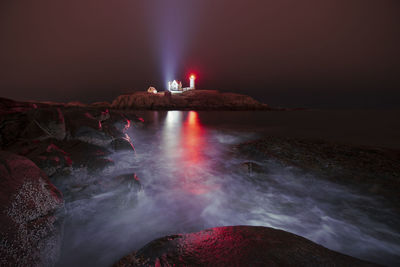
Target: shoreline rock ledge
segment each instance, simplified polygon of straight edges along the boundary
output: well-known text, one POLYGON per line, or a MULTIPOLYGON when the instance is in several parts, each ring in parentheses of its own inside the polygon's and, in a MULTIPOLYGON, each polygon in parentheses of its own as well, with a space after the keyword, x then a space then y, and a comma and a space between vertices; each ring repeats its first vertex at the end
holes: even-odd
POLYGON ((266 227, 256 226, 230 226, 214 228, 195 233, 174 235, 168 236, 152 241, 141 249, 126 256, 116 263, 113 267, 144 266, 380 266, 375 264, 333 251, 304 238, 284 231, 266 227))

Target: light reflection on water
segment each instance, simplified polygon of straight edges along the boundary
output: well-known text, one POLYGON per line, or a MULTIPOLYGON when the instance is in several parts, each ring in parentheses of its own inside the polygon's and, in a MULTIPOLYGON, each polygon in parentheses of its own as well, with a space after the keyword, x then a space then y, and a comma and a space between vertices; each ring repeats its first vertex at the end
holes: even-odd
POLYGON ((108 266, 124 255, 154 239, 169 234, 198 231, 210 227, 230 225, 258 225, 274 227, 301 235, 327 247, 344 253, 382 263, 395 265, 400 262, 400 236, 395 226, 399 224, 399 218, 376 200, 355 194, 348 189, 319 179, 289 167, 284 168, 272 161, 256 162, 265 168, 266 172, 259 174, 249 174, 242 164, 247 159, 241 158, 232 152, 232 145, 253 138, 251 131, 220 130, 203 124, 200 114, 194 111, 153 112, 153 121, 142 128, 133 128, 129 134, 135 143, 136 155, 122 152, 113 155, 116 166, 97 175, 94 179, 107 175, 135 172, 140 178, 143 188, 131 205, 120 205, 116 208, 116 199, 129 197, 120 195, 117 191, 108 192, 106 203, 97 195, 67 204, 70 217, 65 226, 66 237, 60 266, 85 266, 89 264, 99 266, 108 266), (78 214, 90 218, 83 221, 78 219, 78 214))

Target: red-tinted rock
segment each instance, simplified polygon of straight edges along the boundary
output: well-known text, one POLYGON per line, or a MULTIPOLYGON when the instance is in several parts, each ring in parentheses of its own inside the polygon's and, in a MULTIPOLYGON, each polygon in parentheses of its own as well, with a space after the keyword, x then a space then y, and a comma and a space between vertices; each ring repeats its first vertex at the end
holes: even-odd
POLYGON ((57 218, 57 213, 63 210, 63 201, 61 193, 51 184, 46 175, 31 161, 24 157, 1 151, 0 156, 0 237, 1 242, 0 251, 0 266, 49 266, 54 265, 58 258, 61 244, 61 233, 59 221, 57 218))
POLYGON ((173 235, 158 239, 148 244, 136 253, 132 253, 119 261, 115 266, 123 267, 132 266, 376 266, 375 264, 367 262, 330 250, 299 236, 283 231, 265 227, 245 226, 227 227, 214 228, 196 233, 173 235))

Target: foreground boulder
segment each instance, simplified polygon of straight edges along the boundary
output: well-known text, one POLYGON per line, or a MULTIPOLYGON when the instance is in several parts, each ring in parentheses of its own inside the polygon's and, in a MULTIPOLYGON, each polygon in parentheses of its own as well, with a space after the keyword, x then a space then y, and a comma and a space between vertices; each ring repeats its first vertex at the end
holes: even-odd
POLYGON ((197 233, 174 235, 158 239, 148 244, 140 250, 125 257, 113 266, 119 267, 138 266, 376 266, 375 264, 360 260, 328 249, 299 236, 283 231, 265 227, 245 226, 233 226, 208 229, 197 233))
POLYGON ((63 210, 63 200, 61 194, 50 182, 45 173, 40 170, 33 162, 24 157, 15 155, 8 152, 0 151, 0 238, 1 242, 0 251, 0 266, 50 266, 54 265, 58 258, 60 252, 61 240, 61 229, 57 214, 63 210))

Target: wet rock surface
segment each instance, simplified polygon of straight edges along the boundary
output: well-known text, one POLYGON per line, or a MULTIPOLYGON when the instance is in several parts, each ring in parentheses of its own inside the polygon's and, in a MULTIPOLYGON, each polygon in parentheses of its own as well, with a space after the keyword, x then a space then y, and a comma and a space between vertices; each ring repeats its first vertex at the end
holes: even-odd
POLYGON ((126 256, 113 266, 119 267, 138 266, 377 266, 377 265, 335 252, 314 243, 302 237, 283 231, 265 227, 245 226, 224 227, 214 228, 195 233, 173 235, 164 237, 151 242, 138 251, 126 256))
POLYGON ((59 257, 62 238, 60 220, 57 213, 63 213, 63 199, 61 194, 51 183, 48 179, 45 173, 40 170, 33 162, 24 157, 13 154, 8 152, 0 151, 0 222, 0 238, 1 242, 0 251, 0 266, 53 266, 59 257))
POLYGON ((400 205, 398 205, 400 198, 400 193, 397 189, 400 185, 400 151, 381 148, 375 148, 342 144, 332 143, 320 140, 311 140, 277 137, 267 137, 260 140, 244 143, 237 146, 238 151, 249 158, 258 159, 270 159, 275 160, 285 165, 295 166, 300 169, 314 173, 318 177, 330 180, 335 182, 352 186, 368 194, 376 195, 385 197, 393 205, 400 210, 400 205))

